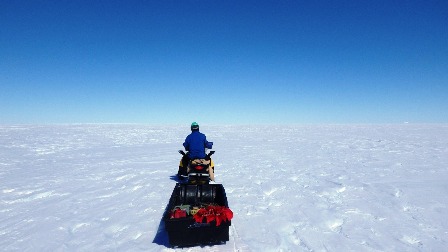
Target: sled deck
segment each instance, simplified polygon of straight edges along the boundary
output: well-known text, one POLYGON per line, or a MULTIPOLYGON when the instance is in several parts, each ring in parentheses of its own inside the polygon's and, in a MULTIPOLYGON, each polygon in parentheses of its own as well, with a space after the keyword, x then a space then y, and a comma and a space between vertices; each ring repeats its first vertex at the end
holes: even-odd
POLYGON ((165 228, 168 234, 169 244, 173 247, 185 247, 201 245, 207 245, 222 244, 229 240, 229 227, 231 224, 230 218, 217 218, 202 217, 198 218, 198 214, 212 208, 223 210, 228 214, 229 209, 225 191, 222 184, 206 184, 198 185, 177 183, 170 198, 167 209, 163 217, 165 228))

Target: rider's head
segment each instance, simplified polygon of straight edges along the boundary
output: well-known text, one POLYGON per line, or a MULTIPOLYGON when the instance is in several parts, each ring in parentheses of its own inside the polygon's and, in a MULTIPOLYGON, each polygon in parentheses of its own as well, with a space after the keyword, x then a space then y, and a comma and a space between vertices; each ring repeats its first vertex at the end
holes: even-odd
POLYGON ((197 122, 193 122, 191 125, 191 130, 194 131, 198 131, 199 130, 199 126, 197 122))

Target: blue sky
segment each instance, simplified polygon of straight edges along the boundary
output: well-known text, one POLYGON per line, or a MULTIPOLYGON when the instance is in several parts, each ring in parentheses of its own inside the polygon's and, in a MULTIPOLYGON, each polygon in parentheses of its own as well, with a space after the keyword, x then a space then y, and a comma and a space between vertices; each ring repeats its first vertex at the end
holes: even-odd
POLYGON ((0 1, 0 124, 31 123, 160 123, 174 124, 195 121, 208 124, 295 123, 448 123, 448 1, 169 1, 19 1, 0 1))

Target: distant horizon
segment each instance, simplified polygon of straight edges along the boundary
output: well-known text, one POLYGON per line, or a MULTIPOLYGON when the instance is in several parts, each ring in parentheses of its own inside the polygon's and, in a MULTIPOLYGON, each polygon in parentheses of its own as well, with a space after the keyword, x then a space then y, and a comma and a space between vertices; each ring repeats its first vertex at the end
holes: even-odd
POLYGON ((77 1, 4 1, 0 3, 0 124, 108 123, 181 124, 197 121, 204 123, 255 124, 292 124, 403 123, 448 123, 448 1, 442 1, 333 1, 287 1, 280 4, 276 1, 145 1, 137 0, 110 2, 81 0, 77 1))
MULTIPOLYGON (((229 127, 248 126, 246 127, 255 126, 261 126, 270 127, 274 126, 279 127, 286 126, 284 127, 297 126, 370 126, 381 126, 418 125, 447 125, 448 127, 448 123, 442 122, 404 122, 400 123, 395 123, 290 123, 286 124, 260 123, 251 124, 245 123, 223 124, 200 124, 202 125, 201 129, 205 129, 208 127, 229 127)), ((98 125, 137 126, 164 127, 183 127, 187 130, 189 130, 189 123, 184 124, 178 123, 174 124, 172 123, 168 124, 154 123, 106 123, 100 122, 102 123, 4 123, 0 123, 0 127, 17 126, 74 126, 78 125, 81 126, 98 125)))

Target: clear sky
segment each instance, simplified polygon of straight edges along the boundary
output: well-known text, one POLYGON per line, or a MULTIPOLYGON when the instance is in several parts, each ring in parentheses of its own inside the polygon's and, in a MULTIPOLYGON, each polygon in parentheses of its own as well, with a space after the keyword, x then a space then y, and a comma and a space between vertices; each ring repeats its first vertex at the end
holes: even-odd
POLYGON ((0 124, 31 123, 189 123, 193 121, 210 124, 295 123, 448 123, 448 1, 370 1, 366 0, 354 1, 226 1, 202 0, 164 1, 26 0, 0 0, 0 124))

